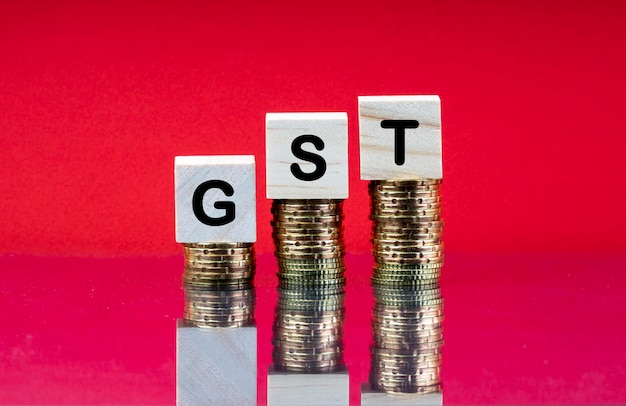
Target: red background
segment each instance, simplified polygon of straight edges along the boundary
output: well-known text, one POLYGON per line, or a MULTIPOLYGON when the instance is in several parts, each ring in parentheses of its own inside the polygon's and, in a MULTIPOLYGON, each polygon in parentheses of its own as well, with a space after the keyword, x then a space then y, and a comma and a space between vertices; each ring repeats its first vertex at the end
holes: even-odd
POLYGON ((258 253, 260 377, 269 361, 274 274, 271 252, 269 201, 264 198, 264 113, 286 111, 348 111, 350 123, 350 198, 346 202, 346 237, 350 256, 346 356, 353 366, 353 390, 367 378, 367 340, 371 301, 367 278, 370 271, 367 187, 358 174, 357 95, 438 94, 442 100, 444 151, 444 211, 448 260, 442 281, 447 308, 444 378, 447 403, 626 403, 623 311, 626 307, 626 212, 623 208, 626 169, 624 131, 626 3, 617 1, 406 1, 364 2, 350 1, 199 2, 0 2, 0 23, 0 276, 0 403, 172 403, 174 398, 174 320, 182 314, 181 250, 174 237, 173 164, 175 155, 254 154, 257 159, 258 253))
POLYGON ((616 1, 418 2, 383 2, 186 2, 3 2, 0 6, 0 173, 0 219, 0 252, 51 255, 173 254, 179 252, 173 228, 173 158, 185 154, 255 154, 258 162, 258 251, 270 252, 269 203, 264 196, 264 114, 273 111, 348 111, 350 123, 351 196, 346 205, 347 242, 352 253, 368 251, 366 184, 358 179, 357 95, 390 94, 440 94, 443 114, 446 244, 451 251, 614 251, 626 248, 626 211, 620 207, 625 190, 624 127, 626 4, 616 1))

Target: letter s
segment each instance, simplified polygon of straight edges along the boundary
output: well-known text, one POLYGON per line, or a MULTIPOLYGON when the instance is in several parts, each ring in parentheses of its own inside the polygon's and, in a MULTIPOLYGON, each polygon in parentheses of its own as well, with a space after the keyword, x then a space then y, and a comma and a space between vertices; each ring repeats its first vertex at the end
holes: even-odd
POLYGON ((313 135, 307 134, 296 137, 292 143, 291 148, 293 155, 298 158, 315 164, 315 170, 309 173, 303 172, 299 165, 295 163, 291 164, 290 168, 293 175, 297 178, 304 181, 313 181, 321 178, 325 174, 327 166, 324 158, 319 155, 302 150, 302 144, 309 142, 313 144, 318 151, 322 151, 324 148, 324 142, 320 137, 313 135))

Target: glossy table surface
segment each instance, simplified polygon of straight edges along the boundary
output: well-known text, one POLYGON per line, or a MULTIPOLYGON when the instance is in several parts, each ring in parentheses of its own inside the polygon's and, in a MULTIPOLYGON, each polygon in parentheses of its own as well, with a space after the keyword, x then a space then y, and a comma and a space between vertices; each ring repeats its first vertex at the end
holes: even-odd
MULTIPOLYGON (((609 404, 626 403, 626 255, 535 254, 458 254, 448 253, 441 282, 446 312, 442 379, 445 404, 609 404)), ((158 258, 58 258, 15 256, 0 256, 0 367, 0 404, 175 404, 175 323, 182 314, 183 300, 181 284, 182 256, 158 258)), ((348 255, 345 339, 345 355, 351 378, 351 402, 357 405, 359 383, 366 381, 369 368, 370 320, 373 303, 369 283, 372 262, 369 254, 348 255)), ((271 329, 275 304, 276 266, 272 255, 259 255, 257 273, 258 377, 259 404, 266 403, 266 371, 271 360, 271 329)))

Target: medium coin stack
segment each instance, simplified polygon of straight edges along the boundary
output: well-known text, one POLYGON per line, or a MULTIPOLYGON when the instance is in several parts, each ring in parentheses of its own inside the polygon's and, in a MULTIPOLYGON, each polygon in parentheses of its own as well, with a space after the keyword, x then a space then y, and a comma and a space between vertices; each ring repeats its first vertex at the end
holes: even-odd
POLYGON ((389 392, 424 393, 440 391, 441 348, 443 344, 442 328, 443 314, 443 300, 440 293, 439 280, 443 259, 440 179, 425 180, 387 180, 370 182, 369 189, 371 201, 372 241, 375 263, 372 276, 375 304, 372 324, 374 341, 371 350, 370 383, 373 389, 389 392))
POLYGON ((329 373, 345 369, 343 357, 343 327, 345 312, 345 274, 342 201, 329 199, 291 199, 287 200, 274 200, 272 206, 272 219, 273 237, 278 265, 278 299, 273 330, 273 357, 274 367, 281 371, 307 373, 329 373))
POLYGON ((184 320, 189 325, 203 327, 237 327, 250 325, 254 323, 255 296, 253 281, 255 272, 255 258, 254 247, 252 243, 220 243, 205 243, 183 244, 184 250, 184 266, 183 283, 185 303, 184 308, 184 320))
POLYGON ((345 368, 343 356, 343 326, 345 315, 344 291, 343 287, 319 288, 310 289, 296 288, 278 289, 278 298, 273 329, 273 360, 275 369, 280 371, 306 373, 328 373, 340 371, 345 368))

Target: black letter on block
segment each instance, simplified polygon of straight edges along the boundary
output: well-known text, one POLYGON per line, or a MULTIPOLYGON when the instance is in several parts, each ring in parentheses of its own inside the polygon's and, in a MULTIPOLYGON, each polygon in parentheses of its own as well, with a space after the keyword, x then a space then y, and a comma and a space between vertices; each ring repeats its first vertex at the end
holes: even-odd
POLYGON ((291 164, 290 168, 293 175, 297 178, 304 181, 313 181, 321 178, 325 174, 327 165, 323 157, 313 153, 302 150, 302 144, 309 142, 313 144, 318 151, 324 150, 324 142, 320 137, 313 135, 301 135, 294 139, 291 146, 291 149, 294 156, 301 159, 316 164, 314 172, 306 173, 301 170, 299 165, 295 163, 291 164))
POLYGON ((204 196, 208 190, 216 188, 221 190, 227 196, 232 196, 234 193, 232 186, 227 182, 220 180, 209 180, 199 185, 194 192, 192 200, 193 211, 198 220, 204 224, 212 226, 221 226, 232 222, 235 218, 235 204, 229 201, 223 202, 219 201, 214 203, 214 207, 217 209, 223 209, 225 213, 222 217, 217 218, 208 216, 204 210, 203 205, 203 200, 204 196))
POLYGON ((384 120, 380 123, 382 128, 394 128, 395 142, 394 148, 395 154, 394 158, 395 160, 395 164, 400 166, 405 163, 405 129, 410 128, 418 128, 419 124, 417 120, 384 120))

